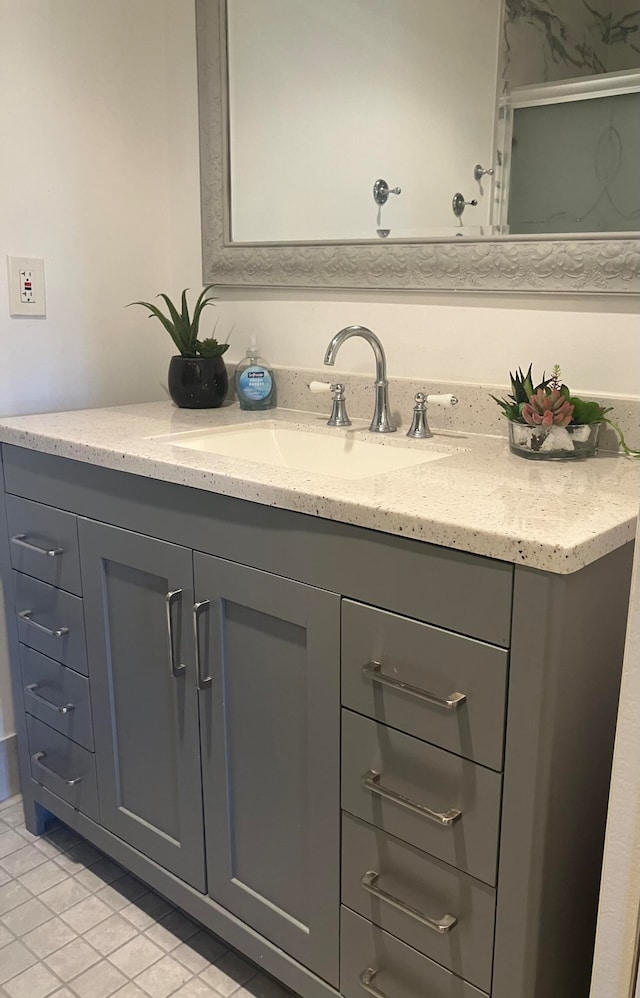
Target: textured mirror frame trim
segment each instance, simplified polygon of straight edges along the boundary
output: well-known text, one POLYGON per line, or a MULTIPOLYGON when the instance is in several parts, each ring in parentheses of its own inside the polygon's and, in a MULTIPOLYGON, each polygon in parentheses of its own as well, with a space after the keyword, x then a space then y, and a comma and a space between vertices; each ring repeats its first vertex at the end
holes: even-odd
POLYGON ((231 243, 227 84, 226 0, 196 0, 198 66, 203 272, 203 283, 252 287, 487 292, 640 294, 640 238, 635 234, 599 239, 576 237, 568 239, 503 236, 482 239, 448 240, 437 239, 385 241, 383 245, 370 241, 255 244, 231 243))

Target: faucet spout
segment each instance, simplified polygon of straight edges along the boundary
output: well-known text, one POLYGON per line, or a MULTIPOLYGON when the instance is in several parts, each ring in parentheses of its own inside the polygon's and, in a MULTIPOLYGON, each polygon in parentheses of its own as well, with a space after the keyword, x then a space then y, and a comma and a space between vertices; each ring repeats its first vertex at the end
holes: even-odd
POLYGON ((382 344, 376 334, 366 327, 359 325, 353 325, 344 328, 334 335, 327 347, 323 363, 328 366, 334 366, 337 354, 340 348, 345 341, 353 337, 359 337, 368 342, 374 353, 376 368, 375 395, 375 406, 373 418, 369 429, 373 432, 394 432, 396 428, 391 419, 389 409, 388 386, 386 366, 386 358, 382 344))

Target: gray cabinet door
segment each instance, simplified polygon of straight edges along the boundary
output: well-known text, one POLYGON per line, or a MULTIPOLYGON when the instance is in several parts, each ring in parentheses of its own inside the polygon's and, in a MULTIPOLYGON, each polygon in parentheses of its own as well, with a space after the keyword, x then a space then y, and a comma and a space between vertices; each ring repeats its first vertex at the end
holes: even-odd
POLYGON ((194 562, 197 601, 210 601, 200 608, 199 642, 203 688, 200 704, 209 895, 333 986, 338 983, 339 893, 339 662, 340 598, 334 594, 196 552, 194 562))
POLYGON ((194 665, 192 617, 193 591, 192 551, 184 548, 90 520, 78 519, 101 821, 102 825, 195 888, 205 892, 204 852, 198 706, 194 665), (169 607, 166 594, 176 593, 169 607))

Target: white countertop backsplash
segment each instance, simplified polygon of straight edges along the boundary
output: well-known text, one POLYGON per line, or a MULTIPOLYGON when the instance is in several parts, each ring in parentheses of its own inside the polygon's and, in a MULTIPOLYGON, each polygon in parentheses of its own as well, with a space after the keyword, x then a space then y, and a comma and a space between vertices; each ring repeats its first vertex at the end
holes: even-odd
MULTIPOLYGON (((428 414, 431 427, 477 434, 508 436, 508 423, 501 410, 491 397, 505 398, 511 389, 504 386, 427 381, 402 378, 389 378, 391 409, 397 422, 406 427, 410 425, 415 393, 420 392, 436 394, 452 393, 460 399, 456 407, 430 407, 428 414)), ((331 407, 326 395, 313 395, 307 388, 309 381, 345 382, 347 406, 350 416, 370 420, 374 402, 374 384, 373 369, 371 375, 353 374, 341 374, 339 368, 323 366, 311 369, 275 367, 279 406, 289 409, 300 409, 311 412, 328 412, 331 407)), ((576 390, 575 394, 587 399, 594 399, 604 406, 612 408, 611 416, 622 428, 627 443, 631 448, 640 449, 640 398, 613 397, 587 391, 576 390)), ((618 436, 605 425, 600 432, 600 450, 618 451, 618 436)))
POLYGON ((216 410, 185 410, 164 402, 0 419, 0 441, 62 457, 351 524, 562 574, 573 572, 633 539, 640 498, 640 463, 607 452, 591 459, 561 462, 530 461, 511 454, 504 438, 440 430, 429 441, 408 440, 402 431, 382 438, 369 435, 366 421, 356 421, 349 431, 329 429, 325 425, 328 399, 325 395, 323 415, 282 409, 258 413, 242 413, 235 402, 216 410), (315 433, 350 433, 383 446, 453 452, 449 458, 353 482, 184 449, 154 438, 167 434, 273 418, 313 429, 315 433))

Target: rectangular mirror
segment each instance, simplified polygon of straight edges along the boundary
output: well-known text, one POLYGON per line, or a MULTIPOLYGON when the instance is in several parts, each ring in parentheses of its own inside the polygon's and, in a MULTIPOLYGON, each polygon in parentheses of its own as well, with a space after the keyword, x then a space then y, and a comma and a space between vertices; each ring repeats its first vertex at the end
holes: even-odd
POLYGON ((197 0, 205 279, 217 283, 304 287, 357 287, 625 292, 640 290, 640 14, 627 0, 598 0, 607 10, 569 0, 365 0, 197 0))

